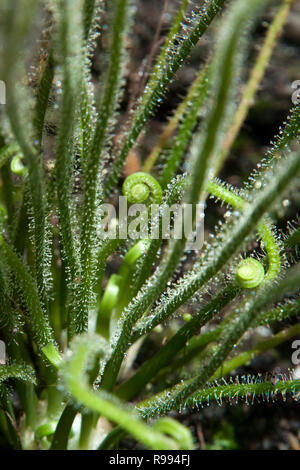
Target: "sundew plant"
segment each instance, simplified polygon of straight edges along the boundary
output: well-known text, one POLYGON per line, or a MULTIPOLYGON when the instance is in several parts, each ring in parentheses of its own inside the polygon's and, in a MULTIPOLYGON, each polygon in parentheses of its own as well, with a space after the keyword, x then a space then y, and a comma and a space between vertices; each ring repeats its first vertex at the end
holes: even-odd
MULTIPOLYGON (((199 449, 193 428, 182 423, 179 412, 186 409, 198 415, 208 403, 251 403, 270 400, 277 407, 283 398, 299 401, 300 383, 292 368, 288 374, 244 376, 237 370, 257 356, 299 336, 300 234, 296 210, 300 170, 300 106, 297 99, 259 163, 239 189, 220 180, 220 174, 252 104, 294 1, 231 0, 173 1, 170 27, 149 58, 138 87, 144 89, 132 96, 129 113, 123 113, 137 4, 136 0, 2 0, 0 7, 0 79, 5 91, 5 104, 0 105, 1 226, 0 245, 0 336, 2 353, 0 367, 0 446, 15 449, 117 449, 129 446, 141 449, 199 449), (149 130, 149 121, 159 111, 174 78, 207 34, 207 63, 199 62, 197 75, 174 111, 167 118, 162 134, 137 170, 123 170, 149 130), (165 239, 162 224, 163 213, 174 204, 189 204, 192 208, 192 229, 197 229, 196 204, 206 204, 213 198, 216 206, 226 205, 226 212, 213 229, 205 225, 204 245, 192 250, 188 243, 189 233, 165 239), (116 229, 116 237, 103 237, 103 207, 116 206, 120 195, 129 203, 143 203, 147 213, 154 202, 160 205, 155 223, 159 236, 124 237, 119 234, 124 221, 119 214, 108 222, 116 229), (267 16, 269 22, 259 48, 253 49, 254 32, 267 16), (262 339, 254 333, 262 326, 269 329, 269 337, 262 339), (100 75, 92 72, 95 58, 99 61, 100 75)), ((171 229, 175 223, 175 215, 170 216, 171 229)))

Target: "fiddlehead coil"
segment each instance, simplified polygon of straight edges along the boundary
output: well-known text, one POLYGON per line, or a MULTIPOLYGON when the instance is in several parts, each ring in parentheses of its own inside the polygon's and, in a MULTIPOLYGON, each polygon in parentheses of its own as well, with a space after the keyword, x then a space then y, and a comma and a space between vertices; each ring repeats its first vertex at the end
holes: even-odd
POLYGON ((123 185, 123 193, 127 198, 128 202, 132 204, 143 203, 148 205, 153 204, 160 204, 162 200, 162 190, 160 184, 149 174, 142 172, 136 172, 127 177, 123 185))
POLYGON ((239 264, 237 268, 236 275, 236 280, 239 285, 244 288, 251 289, 256 287, 261 284, 265 276, 264 268, 262 264, 257 260, 251 257, 242 260, 239 264))

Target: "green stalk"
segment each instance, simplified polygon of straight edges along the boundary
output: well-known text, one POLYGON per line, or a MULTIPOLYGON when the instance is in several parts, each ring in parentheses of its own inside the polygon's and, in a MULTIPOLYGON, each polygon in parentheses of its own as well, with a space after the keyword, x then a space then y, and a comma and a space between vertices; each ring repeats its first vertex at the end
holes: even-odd
POLYGON ((75 295, 76 280, 80 272, 73 225, 72 196, 73 174, 73 138, 78 108, 78 94, 81 89, 77 86, 82 82, 83 71, 82 62, 83 58, 82 47, 82 0, 76 0, 76 4, 71 0, 58 3, 57 16, 62 66, 63 84, 63 93, 60 108, 60 122, 56 145, 56 162, 55 171, 60 223, 62 253, 68 275, 69 287, 72 297, 69 310, 69 324, 73 324, 76 311, 72 302, 75 295))
MULTIPOLYGON (((6 86, 7 99, 6 110, 12 130, 27 163, 29 171, 29 179, 31 191, 31 197, 33 206, 35 249, 35 257, 37 280, 41 297, 44 305, 46 304, 49 287, 49 267, 47 263, 47 246, 46 215, 46 208, 43 184, 43 172, 41 159, 36 150, 32 145, 30 138, 33 135, 31 127, 28 121, 28 116, 21 113, 20 108, 23 113, 28 111, 27 106, 22 110, 22 105, 27 105, 26 101, 18 91, 21 85, 17 74, 18 68, 17 68, 19 52, 25 40, 29 30, 38 5, 38 0, 33 0, 27 1, 25 6, 25 0, 20 0, 17 11, 11 3, 6 2, 5 29, 5 41, 3 58, 5 65, 3 69, 6 86)), ((30 100, 29 96, 26 95, 26 99, 30 100)))
POLYGON ((261 397, 268 402, 270 398, 274 398, 280 395, 284 397, 289 394, 296 397, 300 387, 300 382, 299 378, 294 380, 285 380, 274 383, 270 381, 262 381, 261 383, 239 384, 223 385, 202 390, 186 401, 188 406, 196 406, 216 400, 222 403, 222 399, 236 400, 244 398, 246 403, 249 403, 250 397, 253 401, 255 397, 261 397))
POLYGON ((95 413, 91 412, 84 412, 86 413, 82 413, 81 424, 79 443, 79 448, 82 450, 89 450, 90 446, 91 433, 92 433, 93 428, 95 420, 95 413))
POLYGON ((67 404, 64 409, 59 420, 54 434, 52 439, 51 450, 63 450, 67 449, 69 437, 71 430, 75 417, 79 410, 74 406, 70 404, 67 404))
POLYGON ((251 75, 243 92, 242 98, 234 117, 233 122, 225 137, 222 148, 220 160, 218 164, 220 169, 225 160, 240 130, 250 108, 253 103, 256 94, 264 75, 270 60, 272 54, 287 18, 294 0, 283 0, 283 3, 274 18, 267 32, 264 42, 256 60, 253 68, 251 71, 251 75))
POLYGON ((46 112, 47 110, 54 77, 55 69, 53 56, 53 52, 50 45, 50 49, 48 53, 48 56, 45 67, 42 74, 39 85, 36 100, 35 113, 34 124, 36 129, 37 139, 41 147, 44 128, 46 112))
MULTIPOLYGON (((277 396, 281 396, 285 397, 288 393, 296 397, 300 389, 300 379, 290 380, 284 380, 276 382, 275 384, 271 381, 265 381, 261 379, 255 381, 255 377, 252 383, 234 383, 226 385, 210 386, 203 389, 194 394, 186 400, 185 405, 189 407, 196 407, 205 405, 215 401, 222 405, 223 400, 227 399, 231 402, 237 402, 241 399, 245 399, 245 402, 253 401, 255 397, 261 397, 267 402, 271 399, 277 396)), ((150 400, 144 402, 139 405, 139 411, 143 417, 152 417, 156 412, 155 408, 152 408, 150 400)))
POLYGON ((162 187, 166 188, 168 184, 175 175, 177 171, 190 139, 197 122, 201 110, 208 92, 209 74, 209 67, 205 67, 203 71, 199 75, 196 80, 198 86, 189 100, 189 106, 184 114, 182 122, 174 139, 171 148, 168 152, 167 157, 167 161, 164 167, 160 180, 162 187))
POLYGON ((93 19, 94 17, 96 0, 84 0, 83 8, 84 22, 83 20, 84 28, 84 39, 87 43, 88 42, 89 36, 92 29, 93 19))
POLYGON ((15 204, 14 195, 14 188, 13 181, 10 169, 10 164, 6 162, 1 169, 1 175, 4 183, 3 186, 3 196, 6 208, 8 221, 8 225, 10 229, 13 225, 14 219, 15 204))
POLYGON ((80 288, 80 300, 79 311, 73 321, 71 327, 72 334, 76 333, 80 333, 87 330, 88 314, 92 296, 92 283, 93 279, 95 234, 96 230, 95 223, 97 199, 99 190, 97 188, 100 159, 105 143, 109 127, 110 120, 113 116, 118 102, 119 93, 123 71, 123 58, 125 50, 125 39, 129 18, 130 3, 129 0, 117 0, 114 11, 114 15, 112 31, 110 62, 103 97, 100 105, 99 116, 90 150, 88 159, 84 164, 84 178, 85 182, 84 191, 84 202, 82 226, 81 249, 82 279, 80 288))
MULTIPOLYGON (((198 97, 198 102, 199 100, 201 104, 201 99, 199 95, 200 90, 202 90, 203 98, 206 92, 205 89, 205 85, 203 81, 206 75, 205 70, 207 71, 207 65, 205 69, 201 70, 194 81, 191 85, 184 99, 180 103, 175 111, 173 115, 170 119, 164 130, 159 138, 158 143, 155 145, 150 154, 147 158, 143 166, 143 171, 150 172, 155 164, 160 154, 168 142, 179 123, 182 122, 182 128, 184 125, 184 117, 189 116, 190 112, 190 108, 194 110, 195 106, 194 99, 198 97)), ((183 129, 181 132, 184 133, 183 129)), ((166 171, 164 168, 164 172, 166 171)))
POLYGON ((271 338, 260 342, 252 348, 242 353, 227 361, 217 370, 213 376, 213 378, 219 378, 227 375, 236 369, 251 362, 254 358, 267 351, 274 348, 280 344, 297 335, 300 333, 300 322, 282 331, 275 335, 271 338))
POLYGON ((33 341, 37 344, 41 353, 42 348, 50 343, 55 347, 55 343, 53 337, 53 332, 49 324, 48 318, 44 315, 39 298, 36 285, 30 274, 22 262, 6 242, 2 238, 1 241, 0 252, 9 268, 12 272, 18 283, 22 291, 23 296, 28 309, 29 314, 26 318, 26 322, 29 327, 33 341))
POLYGON ((1 365, 0 372, 0 383, 1 383, 9 379, 13 378, 24 381, 25 382, 36 384, 36 378, 35 373, 32 367, 29 366, 24 364, 12 364, 10 365, 1 365))
MULTIPOLYGON (((147 94, 149 94, 155 85, 155 84, 162 76, 168 64, 169 54, 172 54, 172 50, 184 16, 189 0, 183 0, 175 18, 171 28, 163 46, 153 69, 144 94, 143 97, 143 101, 147 102, 147 94)), ((168 140, 184 113, 184 112, 188 105, 188 99, 192 96, 189 94, 180 104, 165 129, 158 142, 154 147, 143 165, 143 171, 150 172, 158 157, 164 145, 168 140)))
POLYGON ((190 0, 182 0, 181 4, 175 17, 170 30, 165 41, 153 68, 152 72, 147 84, 147 88, 145 93, 143 97, 143 102, 147 102, 148 96, 146 95, 151 95, 153 89, 161 78, 165 70, 168 66, 168 61, 174 47, 174 43, 176 39, 181 26, 181 22, 183 21, 186 10, 190 0))
POLYGON ((285 241, 284 239, 284 244, 287 248, 292 247, 299 245, 300 245, 300 228, 296 230, 290 235, 288 237, 285 241))

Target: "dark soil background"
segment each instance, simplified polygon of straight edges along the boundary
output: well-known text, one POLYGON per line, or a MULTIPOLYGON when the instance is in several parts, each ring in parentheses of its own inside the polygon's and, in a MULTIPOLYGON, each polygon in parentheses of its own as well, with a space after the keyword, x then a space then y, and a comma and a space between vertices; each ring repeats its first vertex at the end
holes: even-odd
MULTIPOLYGON (((224 180, 239 187, 267 150, 271 140, 278 132, 279 126, 285 119, 291 106, 292 82, 300 79, 299 59, 300 55, 300 1, 296 0, 283 34, 279 41, 253 106, 220 176, 224 180)), ((255 450, 266 449, 289 449, 300 450, 300 407, 292 400, 283 401, 279 399, 274 403, 255 403, 251 405, 244 404, 237 406, 233 404, 213 405, 199 411, 191 410, 175 416, 192 429, 199 449, 250 449, 255 450)), ((129 47, 130 61, 128 69, 126 92, 121 106, 125 127, 133 101, 141 92, 144 81, 147 77, 148 64, 147 59, 149 53, 158 49, 168 30, 173 11, 178 2, 174 0, 140 0, 129 47), (161 20, 161 30, 157 41, 153 43, 158 25, 161 20)), ((139 142, 138 148, 130 155, 125 172, 138 171, 142 162, 146 157, 157 140, 173 110, 180 101, 199 70, 212 51, 214 34, 217 28, 217 21, 201 41, 184 68, 179 71, 166 96, 139 142)), ((291 360, 291 342, 283 345, 274 353, 265 354, 243 369, 238 371, 241 375, 272 371, 276 373, 288 373, 288 369, 293 367, 291 360)), ((248 66, 250 67, 260 47, 272 14, 269 15, 257 27, 252 38, 248 66)), ((208 206, 206 221, 207 229, 213 228, 218 217, 222 216, 223 209, 214 207, 214 211, 209 211, 210 202, 208 206)), ((96 60, 94 64, 94 75, 101 74, 101 63, 96 60)), ((293 205, 290 209, 290 215, 295 216, 298 208, 293 205)), ((130 442, 126 441, 125 448, 130 448, 130 442)), ((248 72, 247 66, 244 73, 245 80, 248 72)), ((285 219, 281 226, 285 229, 285 219)), ((101 41, 99 47, 101 53, 101 41)))

